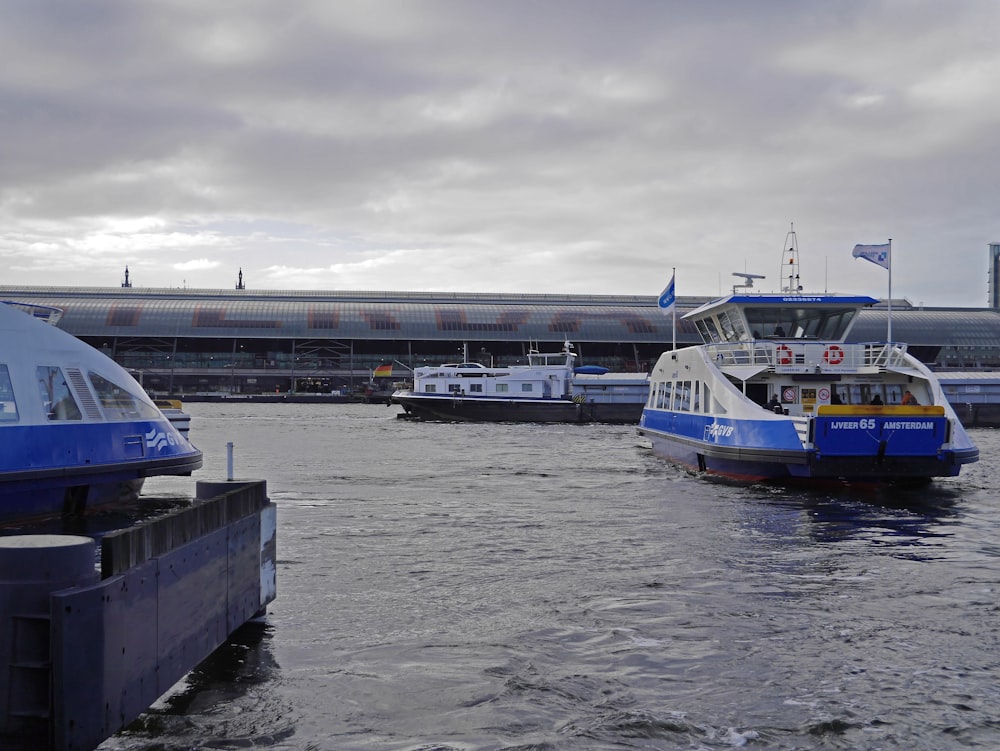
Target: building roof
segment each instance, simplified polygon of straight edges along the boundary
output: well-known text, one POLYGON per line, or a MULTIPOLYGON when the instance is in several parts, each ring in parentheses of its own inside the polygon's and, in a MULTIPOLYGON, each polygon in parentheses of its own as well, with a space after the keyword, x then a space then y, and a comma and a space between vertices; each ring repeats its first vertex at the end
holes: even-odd
MULTIPOLYGON (((668 344, 672 339, 672 318, 661 313, 655 296, 621 296, 401 292, 200 290, 142 288, 0 287, 0 298, 58 307, 64 311, 59 326, 79 337, 124 336, 135 337, 435 340, 475 339, 481 341, 582 341, 668 344)), ((1000 309, 894 307, 892 313, 892 339, 913 345, 1000 347, 1000 309)), ((853 342, 886 340, 888 311, 881 306, 862 310, 848 338, 853 342)), ((703 296, 678 298, 677 341, 682 345, 701 341, 694 326, 680 317, 711 299, 703 296)))

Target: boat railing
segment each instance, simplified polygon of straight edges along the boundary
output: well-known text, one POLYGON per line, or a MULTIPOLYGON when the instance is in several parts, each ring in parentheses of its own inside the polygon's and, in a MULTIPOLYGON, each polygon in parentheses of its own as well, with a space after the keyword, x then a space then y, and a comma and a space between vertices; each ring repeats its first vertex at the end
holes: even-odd
POLYGON ((847 371, 873 368, 881 370, 887 367, 900 365, 905 362, 906 344, 881 342, 869 343, 851 343, 820 341, 788 340, 754 340, 739 342, 717 343, 706 345, 709 357, 721 366, 750 365, 766 367, 777 372, 847 371))
POLYGON ((0 300, 0 302, 21 310, 26 313, 53 326, 57 325, 63 313, 62 309, 56 307, 8 300, 0 300))

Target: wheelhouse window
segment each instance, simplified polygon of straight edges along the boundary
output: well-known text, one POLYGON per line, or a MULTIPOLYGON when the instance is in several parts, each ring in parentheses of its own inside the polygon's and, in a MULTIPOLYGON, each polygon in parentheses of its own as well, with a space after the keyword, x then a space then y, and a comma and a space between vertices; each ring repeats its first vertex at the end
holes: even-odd
POLYGON ((13 422, 18 420, 18 413, 12 385, 7 366, 0 364, 0 422, 13 422))
POLYGON ((782 338, 798 338, 841 339, 857 313, 856 309, 839 307, 806 307, 800 308, 780 307, 748 307, 745 313, 748 324, 755 334, 760 333, 765 337, 782 338))
POLYGON ((40 395, 49 421, 74 421, 82 419, 82 414, 74 398, 60 367, 54 366, 37 366, 36 373, 40 395))

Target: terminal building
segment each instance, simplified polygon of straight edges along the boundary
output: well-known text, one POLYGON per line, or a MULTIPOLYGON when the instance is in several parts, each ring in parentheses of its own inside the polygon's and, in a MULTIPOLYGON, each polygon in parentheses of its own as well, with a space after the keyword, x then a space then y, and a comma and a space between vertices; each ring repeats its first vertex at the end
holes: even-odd
MULTIPOLYGON (((681 317, 710 298, 679 297, 676 333, 654 296, 614 296, 392 292, 284 291, 216 290, 137 288, 124 283, 121 288, 29 287, 0 286, 0 299, 56 307, 63 311, 59 326, 133 371, 149 392, 157 396, 198 394, 353 393, 371 383, 377 366, 393 365, 392 375, 381 387, 407 380, 412 367, 467 359, 498 366, 523 362, 529 349, 557 352, 566 340, 573 344, 581 364, 600 365, 619 372, 647 372, 675 337, 678 347, 700 343, 698 332, 681 317)), ((911 352, 937 371, 1000 371, 1000 308, 918 308, 898 299, 891 306, 893 340, 907 343, 911 352)), ((863 311, 851 332, 850 342, 885 341, 890 312, 885 303, 863 311)))

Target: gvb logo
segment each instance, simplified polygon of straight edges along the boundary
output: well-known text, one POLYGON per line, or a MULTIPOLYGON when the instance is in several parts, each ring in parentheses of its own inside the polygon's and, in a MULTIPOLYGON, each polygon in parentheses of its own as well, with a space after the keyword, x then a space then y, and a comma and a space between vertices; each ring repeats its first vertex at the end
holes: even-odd
POLYGON ((159 451, 169 445, 175 445, 176 441, 173 435, 166 434, 153 428, 145 436, 146 445, 148 449, 159 451))
POLYGON ((731 437, 734 431, 734 426, 730 425, 725 425, 717 423, 712 423, 704 427, 704 440, 717 439, 721 437, 731 437))

